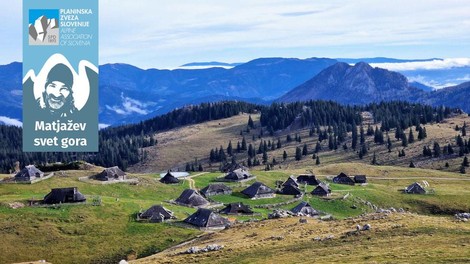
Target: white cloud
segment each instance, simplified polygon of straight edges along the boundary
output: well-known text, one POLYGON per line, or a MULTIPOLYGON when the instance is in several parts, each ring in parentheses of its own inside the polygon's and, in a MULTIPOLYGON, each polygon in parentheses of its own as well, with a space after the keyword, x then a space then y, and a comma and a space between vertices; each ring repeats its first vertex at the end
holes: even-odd
POLYGON ((22 122, 16 119, 8 118, 10 117, 0 116, 0 123, 3 123, 7 125, 15 126, 20 127, 22 126, 22 122))
MULTIPOLYGON (((287 57, 371 57, 382 56, 404 58, 460 57, 467 56, 470 43, 470 19, 468 15, 470 1, 446 0, 411 1, 407 0, 385 1, 360 0, 352 1, 337 0, 323 1, 299 0, 246 0, 234 1, 204 0, 196 1, 190 0, 168 1, 140 0, 128 1, 100 0, 100 63, 125 62, 144 68, 174 68, 187 62, 215 60, 229 62, 245 61, 260 57, 278 56, 287 57)), ((2 1, 0 5, 0 10, 9 10, 0 19, 1 24, 0 33, 4 36, 14 36, 0 43, 0 50, 6 51, 0 62, 11 63, 13 55, 20 61, 21 53, 21 1, 2 1)))
POLYGON ((127 97, 122 94, 121 95, 122 104, 120 105, 116 105, 112 106, 108 105, 104 106, 109 110, 113 111, 116 113, 120 115, 125 115, 136 114, 145 115, 149 113, 147 109, 148 107, 156 105, 155 103, 151 102, 142 102, 138 100, 128 97, 127 97))
POLYGON ((391 63, 372 63, 371 66, 376 67, 387 69, 393 71, 402 71, 425 70, 430 70, 447 69, 461 67, 470 67, 470 58, 449 58, 447 59, 415 62, 391 63))
POLYGON ((100 123, 99 126, 99 128, 100 130, 106 128, 110 126, 109 124, 100 123))

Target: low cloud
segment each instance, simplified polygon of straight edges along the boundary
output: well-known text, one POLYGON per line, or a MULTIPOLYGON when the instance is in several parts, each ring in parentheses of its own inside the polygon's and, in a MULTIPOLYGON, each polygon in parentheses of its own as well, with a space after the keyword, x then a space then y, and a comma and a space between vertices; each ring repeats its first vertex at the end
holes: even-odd
POLYGON ((149 113, 148 107, 155 105, 155 103, 151 102, 142 102, 136 99, 124 96, 125 95, 121 94, 122 105, 116 105, 112 106, 106 105, 106 108, 120 115, 125 115, 136 114, 145 115, 149 113))
POLYGON ((443 88, 457 85, 457 83, 448 80, 445 82, 440 82, 435 80, 429 79, 423 76, 419 75, 415 76, 413 76, 407 77, 410 83, 411 82, 417 82, 433 88, 435 89, 439 89, 443 88))
POLYGON ((22 122, 16 119, 8 118, 10 117, 0 116, 0 123, 4 123, 4 124, 13 126, 22 127, 22 122))
POLYGON ((100 123, 99 126, 99 128, 100 130, 106 128, 110 126, 109 124, 100 123))
POLYGON ((440 60, 438 59, 430 61, 411 62, 395 63, 372 63, 371 66, 376 67, 387 69, 393 71, 402 71, 425 70, 434 70, 455 68, 462 67, 470 67, 470 58, 449 58, 440 60))

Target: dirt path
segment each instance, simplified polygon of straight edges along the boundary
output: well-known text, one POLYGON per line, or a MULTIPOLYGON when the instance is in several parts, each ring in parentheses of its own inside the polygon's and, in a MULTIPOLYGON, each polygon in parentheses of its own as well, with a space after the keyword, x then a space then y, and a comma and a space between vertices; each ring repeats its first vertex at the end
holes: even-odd
POLYGON ((192 189, 196 190, 195 189, 195 181, 191 178, 205 174, 209 173, 207 172, 203 172, 201 173, 200 173, 186 177, 185 179, 188 180, 189 184, 189 188, 192 189))

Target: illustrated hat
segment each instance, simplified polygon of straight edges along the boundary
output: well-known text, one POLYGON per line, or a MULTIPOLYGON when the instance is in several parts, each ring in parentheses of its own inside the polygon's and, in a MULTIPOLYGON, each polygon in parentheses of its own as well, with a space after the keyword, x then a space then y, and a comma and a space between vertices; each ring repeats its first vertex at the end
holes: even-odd
POLYGON ((73 75, 70 69, 66 65, 59 63, 54 66, 49 72, 47 76, 46 86, 47 85, 54 81, 58 81, 62 82, 70 89, 72 88, 73 84, 73 75))

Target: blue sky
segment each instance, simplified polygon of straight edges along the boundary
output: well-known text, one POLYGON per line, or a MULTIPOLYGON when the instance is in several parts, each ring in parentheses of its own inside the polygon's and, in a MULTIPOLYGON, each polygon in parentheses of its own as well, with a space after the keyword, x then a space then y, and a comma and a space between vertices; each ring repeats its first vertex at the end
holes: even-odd
MULTIPOLYGON (((182 0, 174 1, 136 0, 130 1, 100 0, 100 64, 117 62, 128 63, 144 68, 173 68, 188 62, 206 61, 242 62, 261 57, 347 57, 352 58, 382 56, 400 58, 470 58, 470 1, 402 0, 389 1, 381 0, 329 1, 297 0, 274 0, 270 1, 252 0, 231 1, 221 0, 182 0)), ((4 10, 1 18, 0 37, 0 64, 22 60, 21 49, 21 1, 0 1, 0 10, 4 10)))

